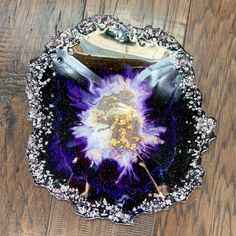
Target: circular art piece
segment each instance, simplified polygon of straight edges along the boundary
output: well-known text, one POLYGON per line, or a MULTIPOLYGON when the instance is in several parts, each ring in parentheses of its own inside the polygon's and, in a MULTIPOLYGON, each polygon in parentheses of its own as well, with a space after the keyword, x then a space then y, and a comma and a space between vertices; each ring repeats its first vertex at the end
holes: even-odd
POLYGON ((46 46, 42 55, 31 61, 27 79, 27 93, 29 100, 29 118, 33 124, 33 131, 30 137, 27 150, 30 171, 39 186, 45 186, 51 194, 60 199, 68 200, 74 204, 77 213, 88 218, 106 218, 118 223, 132 223, 135 216, 141 213, 165 210, 175 203, 184 201, 195 188, 201 185, 204 173, 201 166, 201 154, 207 150, 210 141, 214 138, 213 130, 216 120, 207 117, 201 107, 202 97, 194 82, 194 73, 192 67, 192 58, 174 38, 158 28, 146 27, 142 29, 121 23, 115 16, 93 16, 74 27, 62 32, 57 32, 46 46))

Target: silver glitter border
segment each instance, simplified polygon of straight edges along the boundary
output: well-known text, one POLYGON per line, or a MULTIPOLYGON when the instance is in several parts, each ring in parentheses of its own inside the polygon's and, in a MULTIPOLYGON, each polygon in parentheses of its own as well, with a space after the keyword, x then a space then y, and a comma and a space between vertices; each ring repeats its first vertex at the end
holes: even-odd
MULTIPOLYGON (((207 150, 210 142, 214 137, 212 130, 215 126, 215 120, 205 115, 201 107, 202 97, 194 82, 194 74, 192 66, 192 58, 176 40, 173 36, 170 36, 159 28, 153 28, 149 25, 144 28, 139 28, 123 24, 118 18, 108 15, 96 15, 83 21, 76 26, 61 32, 56 32, 51 39, 45 46, 43 54, 30 62, 27 78, 26 92, 29 100, 29 107, 28 120, 32 122, 33 126, 33 130, 29 139, 26 154, 29 164, 29 170, 34 179, 35 184, 42 187, 46 187, 50 193, 58 199, 67 200, 74 204, 76 209, 76 213, 83 216, 87 219, 102 218, 106 218, 116 223, 122 223, 129 224, 133 223, 134 218, 139 212, 146 213, 158 212, 167 209, 175 203, 185 201, 193 190, 197 187, 201 186, 204 174, 203 170, 199 163, 202 153, 207 150), (104 29, 107 27, 111 27, 126 33, 131 41, 138 42, 141 46, 158 44, 158 45, 175 52, 175 67, 184 78, 178 86, 182 89, 184 97, 188 102, 188 108, 197 112, 199 115, 192 118, 196 121, 195 129, 197 149, 189 149, 189 155, 192 155, 193 159, 191 166, 182 182, 184 187, 175 186, 173 191, 163 200, 150 193, 150 195, 138 206, 133 208, 132 214, 124 214, 120 205, 110 205, 105 199, 92 203, 80 196, 78 190, 62 183, 52 178, 53 174, 45 168, 46 160, 41 160, 40 155, 45 152, 44 147, 45 143, 42 137, 43 134, 50 134, 52 131, 53 114, 49 107, 42 106, 40 103, 42 100, 42 94, 41 89, 52 79, 41 80, 47 68, 52 66, 50 54, 56 48, 67 46, 69 47, 78 44, 83 37, 92 32, 99 29, 104 29), (46 110, 48 115, 43 114, 46 110)), ((125 36, 119 33, 116 38, 122 42, 125 36)))

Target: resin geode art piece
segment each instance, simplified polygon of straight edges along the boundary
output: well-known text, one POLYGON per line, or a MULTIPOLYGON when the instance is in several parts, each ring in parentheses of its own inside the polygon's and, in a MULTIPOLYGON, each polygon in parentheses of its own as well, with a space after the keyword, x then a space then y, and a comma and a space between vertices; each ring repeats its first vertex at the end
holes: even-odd
POLYGON ((27 150, 30 171, 37 185, 46 187, 50 193, 59 199, 68 200, 75 205, 77 213, 88 218, 106 218, 118 223, 132 223, 135 216, 142 213, 164 211, 177 202, 185 201, 191 192, 202 183, 204 172, 201 166, 201 154, 207 150, 210 141, 214 138, 213 130, 216 120, 207 117, 201 107, 202 96, 194 83, 194 73, 192 67, 192 58, 174 38, 158 28, 146 27, 142 29, 121 23, 115 16, 94 16, 63 32, 57 32, 46 46, 42 55, 31 61, 27 79, 27 93, 29 100, 29 118, 33 124, 33 131, 30 137, 27 150))

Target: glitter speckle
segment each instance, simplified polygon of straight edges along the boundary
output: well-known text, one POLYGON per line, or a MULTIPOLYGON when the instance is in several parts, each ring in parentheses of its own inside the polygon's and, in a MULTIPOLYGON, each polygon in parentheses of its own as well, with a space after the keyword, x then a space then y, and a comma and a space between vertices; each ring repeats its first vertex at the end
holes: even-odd
MULTIPOLYGON (((212 131, 215 126, 215 120, 206 116, 201 108, 201 94, 194 82, 194 75, 192 67, 192 58, 173 37, 168 35, 159 28, 155 29, 151 27, 140 29, 123 25, 115 16, 100 16, 98 15, 83 21, 78 25, 63 32, 56 32, 51 41, 47 43, 45 52, 38 58, 31 61, 27 79, 27 86, 26 90, 29 100, 29 104, 30 108, 28 118, 33 124, 33 132, 29 139, 27 150, 27 155, 29 162, 29 170, 34 178, 36 185, 45 186, 56 198, 70 201, 75 205, 77 213, 89 218, 107 218, 115 222, 128 224, 133 223, 134 216, 143 212, 158 212, 162 210, 167 209, 176 202, 184 201, 195 188, 201 185, 204 173, 198 161, 201 157, 201 153, 207 149, 210 141, 215 137, 212 131), (167 125, 173 132, 171 133, 172 141, 168 147, 176 155, 182 155, 190 161, 183 177, 178 183, 172 184, 170 192, 162 199, 159 194, 147 193, 145 199, 126 213, 123 210, 122 204, 115 204, 110 202, 104 197, 94 200, 90 200, 83 195, 77 186, 69 186, 68 183, 74 181, 71 174, 71 170, 64 169, 60 170, 62 175, 55 176, 56 172, 55 173, 48 169, 48 146, 50 143, 50 137, 55 134, 55 122, 59 119, 55 114, 56 104, 48 101, 55 99, 59 99, 53 90, 46 90, 56 79, 56 74, 53 70, 53 65, 51 54, 57 49, 65 47, 71 48, 82 41, 86 36, 95 31, 108 28, 112 29, 112 33, 117 32, 116 39, 120 42, 136 42, 143 47, 159 45, 172 52, 174 56, 173 69, 177 71, 180 76, 173 74, 180 79, 176 81, 175 89, 171 100, 171 104, 175 104, 177 97, 181 97, 185 103, 188 110, 189 120, 182 120, 186 127, 190 128, 194 138, 183 144, 189 149, 177 149, 175 152, 174 143, 179 148, 178 137, 174 137, 176 122, 176 116, 170 115, 171 119, 167 125), (48 76, 48 71, 51 71, 48 76)), ((97 119, 94 124, 98 124, 98 119, 103 122, 108 122, 111 130, 116 129, 119 133, 115 136, 111 136, 108 146, 115 148, 122 144, 125 150, 137 150, 141 141, 155 143, 165 147, 165 135, 169 134, 165 126, 161 126, 158 132, 163 133, 163 137, 140 135, 134 127, 136 125, 141 128, 143 122, 142 115, 136 107, 132 106, 136 113, 125 107, 123 115, 116 118, 112 116, 103 115, 98 112, 100 108, 96 107, 94 111, 95 115, 89 118, 97 119), (132 132, 132 139, 129 132, 132 132), (108 120, 112 120, 111 124, 108 120)), ((85 159, 83 163, 78 163, 80 159, 75 155, 70 161, 73 166, 79 165, 91 167, 93 165, 85 159)), ((165 169, 169 170, 174 161, 170 158, 168 163, 163 170, 156 169, 151 173, 157 173, 158 176, 165 176, 165 169)), ((107 101, 105 98, 100 105, 105 107, 107 103, 115 104, 118 97, 109 95, 110 97, 107 101), (111 103, 109 99, 115 100, 111 103)), ((90 186, 83 177, 81 178, 79 183, 85 183, 84 194, 90 186)), ((157 95, 169 97, 160 89, 157 95)), ((125 97, 131 98, 132 94, 125 97)), ((159 111, 157 107, 158 112, 161 112, 161 106, 159 111)), ((129 98, 129 103, 133 100, 129 98)), ((70 145, 74 145, 73 141, 70 145)), ((138 160, 142 164, 141 159, 138 160)))

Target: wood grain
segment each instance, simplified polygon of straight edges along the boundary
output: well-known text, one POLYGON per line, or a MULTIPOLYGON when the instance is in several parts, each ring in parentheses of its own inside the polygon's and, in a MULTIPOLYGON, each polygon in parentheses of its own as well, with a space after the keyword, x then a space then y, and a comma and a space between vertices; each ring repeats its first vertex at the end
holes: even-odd
POLYGON ((9 101, 2 101, 0 109, 1 109, 0 152, 0 160, 1 164, 0 173, 1 179, 0 202, 0 235, 26 235, 32 233, 35 235, 43 235, 46 231, 49 213, 51 198, 45 189, 35 188, 32 177, 27 173, 28 165, 25 155, 25 149, 30 129, 30 126, 26 119, 27 107, 27 103, 26 99, 16 95, 9 101))
POLYGON ((53 0, 49 1, 45 0, 23 0, 19 1, 15 0, 1 0, 0 7, 0 23, 1 21, 0 30, 0 75, 1 81, 0 90, 1 94, 14 94, 20 92, 24 92, 25 84, 25 79, 24 79, 27 67, 27 64, 31 58, 36 57, 41 54, 45 44, 49 40, 53 33, 59 29, 66 29, 81 21, 83 15, 85 0, 73 0, 69 1, 61 0, 53 0))
POLYGON ((199 0, 192 2, 189 15, 188 25, 185 42, 185 47, 195 58, 194 65, 197 83, 202 92, 204 101, 203 107, 207 114, 214 115, 217 120, 216 134, 217 138, 210 147, 209 153, 205 157, 202 164, 206 172, 206 176, 203 184, 203 188, 193 192, 186 204, 180 204, 173 207, 170 211, 163 214, 157 214, 155 218, 154 235, 208 235, 221 236, 236 235, 236 203, 235 198, 236 176, 235 172, 236 166, 234 159, 236 155, 236 127, 235 125, 236 113, 234 108, 236 100, 236 83, 235 74, 236 70, 235 57, 236 48, 235 39, 235 1, 222 1, 218 0, 210 1, 199 0))
POLYGON ((24 93, 25 87, 25 75, 28 61, 41 53, 43 46, 49 39, 53 33, 57 28, 62 26, 66 28, 75 23, 78 23, 82 18, 84 7, 84 1, 71 1, 69 4, 64 1, 28 0, 17 1, 13 0, 2 0, 0 4, 0 102, 1 106, 0 151, 1 168, 0 169, 1 182, 0 197, 0 235, 3 236, 7 235, 11 236, 16 235, 46 235, 51 203, 51 197, 45 189, 35 187, 32 177, 28 174, 28 164, 25 155, 25 150, 31 128, 30 123, 26 121, 28 109, 28 103, 24 93))
POLYGON ((149 1, 141 0, 115 0, 111 1, 99 0, 98 1, 88 0, 86 3, 85 14, 85 18, 93 15, 98 13, 101 14, 109 14, 117 16, 121 21, 127 24, 129 23, 135 26, 140 27, 144 27, 148 25, 152 25, 154 27, 159 27, 163 29, 172 35, 174 35, 179 42, 182 43, 184 38, 186 26, 187 19, 189 11, 190 1, 188 0, 147 0, 149 1))
MULTIPOLYGON (((195 206, 196 210, 201 217, 198 217, 193 227, 193 231, 198 235, 236 235, 236 203, 235 199, 236 195, 235 191, 236 183, 236 163, 234 159, 236 155, 236 128, 235 124, 236 120, 236 112, 234 108, 236 100, 236 65, 235 61, 236 45, 235 11, 236 1, 232 1, 228 0, 224 1, 216 0, 204 1, 202 0, 193 2, 191 7, 185 46, 195 57, 195 61, 194 65, 196 74, 197 83, 203 93, 204 103, 204 109, 207 114, 214 114, 217 121, 216 133, 217 138, 211 148, 209 154, 203 163, 207 175, 205 179, 204 188, 199 191, 196 197, 200 200, 195 206)), ((195 213, 192 211, 183 219, 186 223, 190 223, 189 219, 194 217, 195 213)))
POLYGON ((236 163, 233 159, 236 155, 236 112, 234 108, 236 99, 235 56, 236 49, 235 40, 235 0, 110 0, 86 0, 1 0, 0 7, 0 159, 1 163, 0 174, 1 181, 0 196, 0 236, 29 235, 70 235, 139 236, 202 235, 227 236, 236 235, 236 163), (203 160, 203 166, 207 173, 203 188, 194 191, 186 203, 178 204, 168 211, 153 215, 145 214, 136 219, 134 226, 117 225, 105 220, 97 220, 89 221, 75 214, 74 209, 69 203, 52 198, 46 190, 34 186, 32 178, 28 173, 28 165, 24 153, 31 126, 26 120, 28 103, 24 93, 25 85, 25 74, 29 59, 35 57, 40 54, 43 47, 55 30, 61 30, 76 24, 82 19, 98 13, 113 14, 119 17, 121 21, 141 27, 151 24, 155 27, 160 27, 176 37, 195 58, 194 66, 196 74, 196 80, 203 94, 204 100, 204 108, 208 114, 215 116, 218 122, 216 130, 217 138, 210 147, 210 151, 203 160))

